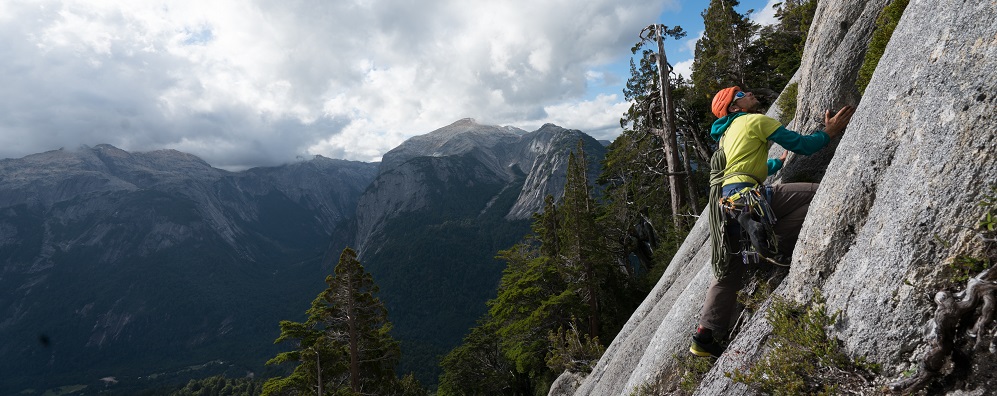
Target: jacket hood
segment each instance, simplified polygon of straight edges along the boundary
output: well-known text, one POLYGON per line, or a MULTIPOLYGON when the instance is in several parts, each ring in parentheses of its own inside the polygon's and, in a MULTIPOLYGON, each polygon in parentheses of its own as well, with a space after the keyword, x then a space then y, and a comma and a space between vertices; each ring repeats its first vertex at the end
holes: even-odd
POLYGON ((712 125, 710 135, 715 141, 719 141, 722 136, 736 118, 746 114, 748 114, 744 112, 739 112, 737 113, 729 114, 716 120, 712 125))

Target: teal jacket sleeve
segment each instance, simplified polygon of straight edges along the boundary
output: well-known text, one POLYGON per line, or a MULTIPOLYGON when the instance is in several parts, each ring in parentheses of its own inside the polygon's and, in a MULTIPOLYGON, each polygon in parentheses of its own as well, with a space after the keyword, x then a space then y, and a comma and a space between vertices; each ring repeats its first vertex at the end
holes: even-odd
POLYGON ((768 159, 767 161, 768 175, 773 175, 783 167, 783 161, 776 159, 768 159))
POLYGON ((796 132, 786 129, 784 126, 780 126, 776 131, 771 134, 768 138, 786 149, 795 153, 806 155, 810 155, 816 152, 825 146, 830 142, 830 137, 823 131, 819 130, 810 135, 802 135, 796 132))

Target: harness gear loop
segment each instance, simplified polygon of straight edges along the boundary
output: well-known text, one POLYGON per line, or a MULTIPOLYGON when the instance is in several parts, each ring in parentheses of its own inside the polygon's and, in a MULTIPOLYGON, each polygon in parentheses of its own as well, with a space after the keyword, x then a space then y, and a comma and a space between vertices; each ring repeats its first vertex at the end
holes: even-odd
POLYGON ((712 254, 711 261, 715 276, 720 280, 731 271, 728 264, 730 256, 740 256, 743 263, 756 263, 763 261, 779 265, 786 265, 774 260, 778 250, 778 241, 773 228, 777 219, 762 191, 763 181, 752 174, 741 172, 732 172, 725 175, 724 170, 727 165, 727 159, 721 143, 711 159, 709 206, 709 217, 712 254), (747 187, 728 197, 722 197, 722 186, 724 181, 735 176, 748 176, 756 182, 755 186, 747 187), (735 239, 728 235, 730 219, 740 226, 740 231, 735 239), (735 252, 734 244, 741 249, 735 252))

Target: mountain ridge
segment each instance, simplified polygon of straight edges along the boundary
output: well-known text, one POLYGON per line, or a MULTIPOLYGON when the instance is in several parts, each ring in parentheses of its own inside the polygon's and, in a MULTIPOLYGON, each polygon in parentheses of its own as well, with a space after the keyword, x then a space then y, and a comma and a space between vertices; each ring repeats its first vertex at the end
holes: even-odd
POLYGON ((418 150, 401 150, 385 157, 388 165, 317 157, 280 166, 252 168, 236 172, 214 168, 196 156, 174 150, 130 152, 106 144, 48 151, 14 159, 0 159, 0 289, 0 340, 0 354, 9 357, 0 369, 18 379, 0 384, 0 394, 14 393, 40 385, 98 384, 97 379, 110 375, 125 383, 117 389, 141 389, 148 373, 225 360, 210 370, 259 371, 261 363, 283 348, 271 344, 279 332, 278 321, 300 317, 319 290, 341 248, 358 245, 361 202, 381 221, 381 227, 368 238, 365 262, 382 288, 392 318, 404 344, 422 351, 402 365, 408 371, 432 365, 428 372, 417 373, 425 384, 435 382, 435 359, 459 340, 480 314, 503 269, 493 258, 496 251, 509 247, 528 230, 528 214, 509 219, 512 206, 533 207, 521 195, 530 172, 543 172, 533 191, 558 193, 560 186, 550 186, 580 138, 593 159, 601 157, 605 147, 583 133, 550 125, 530 133, 510 127, 482 126, 467 118, 450 125, 451 130, 414 141, 435 141, 418 150), (450 306, 439 319, 426 314, 427 305, 413 306, 404 303, 422 300, 450 306), (440 240, 447 242, 436 249, 413 249, 406 241, 427 244, 440 240), (403 288, 416 282, 432 282, 433 289, 403 288))

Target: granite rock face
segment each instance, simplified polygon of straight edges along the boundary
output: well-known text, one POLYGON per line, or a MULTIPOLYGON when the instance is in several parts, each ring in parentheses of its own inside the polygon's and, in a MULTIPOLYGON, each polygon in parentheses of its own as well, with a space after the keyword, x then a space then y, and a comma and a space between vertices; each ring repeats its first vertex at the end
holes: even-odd
MULTIPOLYGON (((979 253, 982 247, 971 228, 984 212, 976 203, 997 183, 997 86, 991 73, 997 65, 997 3, 950 0, 937 1, 911 0, 863 97, 859 98, 853 82, 871 33, 872 23, 886 1, 820 2, 799 73, 800 93, 795 130, 819 129, 824 109, 858 103, 857 112, 843 138, 821 158, 793 158, 777 181, 820 180, 821 185, 799 238, 790 272, 775 293, 798 301, 808 302, 816 289, 826 297, 829 312, 842 311, 835 333, 850 356, 864 356, 883 367, 882 377, 891 378, 914 366, 924 341, 921 332, 935 306, 926 296, 939 281, 940 271, 958 255, 979 253)), ((574 395, 628 395, 636 388, 674 370, 677 364, 673 355, 685 353, 711 276, 705 219, 701 218, 655 288, 574 395)), ((744 385, 733 383, 723 374, 755 363, 762 354, 764 342, 771 330, 761 314, 750 320, 702 382, 696 394, 722 395, 751 393, 744 385)))

